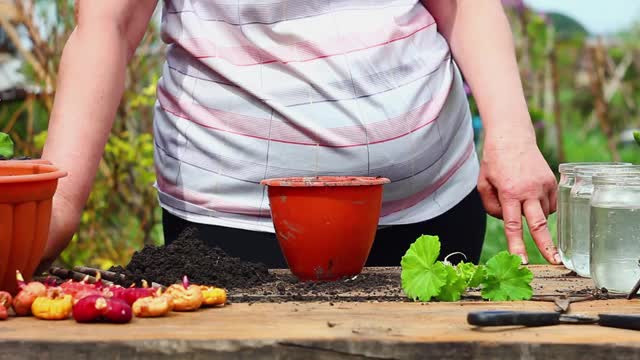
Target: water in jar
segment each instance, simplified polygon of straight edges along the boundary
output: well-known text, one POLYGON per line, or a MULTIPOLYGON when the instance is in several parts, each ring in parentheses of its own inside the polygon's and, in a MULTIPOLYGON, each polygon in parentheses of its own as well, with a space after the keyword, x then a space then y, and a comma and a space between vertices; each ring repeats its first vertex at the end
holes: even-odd
POLYGON ((569 213, 569 203, 571 195, 571 185, 567 184, 568 185, 560 185, 558 192, 558 208, 557 212, 558 216, 557 218, 558 234, 558 250, 563 263, 568 269, 573 270, 573 266, 570 261, 570 258, 568 253, 570 236, 570 223, 571 217, 569 213))
POLYGON ((640 277, 640 208, 602 207, 591 207, 591 238, 592 246, 591 261, 591 275, 599 289, 603 287, 612 292, 628 293, 640 277))
POLYGON ((590 218, 589 214, 590 210, 590 199, 587 197, 577 197, 573 196, 571 200, 570 228, 570 251, 568 255, 574 271, 579 275, 585 277, 590 277, 590 218))

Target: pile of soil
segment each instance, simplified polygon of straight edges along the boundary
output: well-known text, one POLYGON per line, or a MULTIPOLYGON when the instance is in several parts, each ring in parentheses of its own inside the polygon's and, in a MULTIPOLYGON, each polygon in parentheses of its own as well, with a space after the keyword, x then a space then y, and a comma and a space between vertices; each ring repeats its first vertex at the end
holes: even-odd
POLYGON ((222 249, 209 247, 199 238, 198 230, 192 227, 184 230, 177 239, 166 246, 146 246, 141 250, 134 253, 130 262, 124 268, 120 266, 112 267, 110 271, 126 275, 128 279, 140 284, 142 279, 167 286, 181 281, 182 277, 186 274, 192 283, 212 285, 229 289, 256 287, 275 280, 265 265, 248 262, 228 255, 222 249))
POLYGON ((270 272, 265 265, 248 262, 228 255, 222 249, 208 246, 199 238, 198 230, 192 227, 187 229, 175 240, 166 246, 145 246, 142 250, 135 252, 130 261, 125 267, 115 266, 108 270, 127 276, 127 280, 120 282, 121 286, 141 285, 142 279, 167 286, 180 281, 185 274, 194 283, 212 285, 229 289, 229 299, 234 302, 330 301, 405 301, 406 297, 402 295, 399 274, 395 271, 366 271, 357 276, 330 282, 301 282, 288 271, 278 270, 270 272))

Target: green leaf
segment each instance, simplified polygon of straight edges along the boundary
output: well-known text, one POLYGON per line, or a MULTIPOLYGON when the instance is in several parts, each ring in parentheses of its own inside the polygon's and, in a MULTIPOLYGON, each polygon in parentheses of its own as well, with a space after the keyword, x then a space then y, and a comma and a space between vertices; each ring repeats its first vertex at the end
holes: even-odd
POLYGON ((486 265, 487 276, 481 293, 483 298, 494 301, 527 300, 531 298, 533 294, 530 284, 533 278, 532 272, 528 269, 521 266, 521 259, 519 256, 510 254, 505 251, 501 251, 489 260, 486 265))
POLYGON ((440 244, 438 236, 431 236, 421 235, 410 247, 402 258, 401 263, 402 270, 401 275, 402 287, 406 295, 413 300, 429 301, 434 297, 440 294, 441 289, 447 283, 447 271, 444 264, 440 262, 436 262, 440 252, 440 244))
POLYGON ((485 282, 487 275, 487 271, 485 267, 486 266, 477 266, 475 271, 473 275, 469 280, 467 283, 467 287, 469 287, 476 288, 481 286, 483 282, 485 282))
POLYGON ((640 131, 635 131, 633 134, 635 140, 639 145, 640 143, 640 131))
POLYGON ((456 301, 460 300, 462 293, 464 293, 467 287, 465 278, 459 275, 459 274, 453 266, 445 266, 446 273, 447 275, 446 280, 446 284, 442 287, 439 295, 437 296, 438 300, 445 301, 456 301))
POLYGON ((482 266, 477 266, 472 263, 461 262, 456 266, 456 270, 459 276, 463 277, 467 287, 476 288, 474 287, 479 287, 484 280, 486 276, 486 269, 482 266))
POLYGON ((6 159, 9 159, 13 157, 14 153, 14 144, 12 140, 8 134, 0 132, 0 157, 2 157, 6 159))

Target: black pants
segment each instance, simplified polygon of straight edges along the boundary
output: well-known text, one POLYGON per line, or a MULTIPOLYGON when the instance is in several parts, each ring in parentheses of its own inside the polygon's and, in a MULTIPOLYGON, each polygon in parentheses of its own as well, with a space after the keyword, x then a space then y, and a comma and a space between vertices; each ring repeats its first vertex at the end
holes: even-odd
MULTIPOLYGON (((378 230, 366 266, 399 266, 402 257, 411 244, 422 234, 439 236, 442 245, 440 259, 453 252, 463 252, 468 260, 477 263, 479 260, 486 229, 486 213, 476 189, 452 209, 437 217, 420 223, 387 227, 378 230)), ((163 216, 164 237, 167 245, 187 227, 194 226, 198 228, 201 239, 211 246, 218 246, 230 255, 254 262, 262 262, 270 268, 286 268, 287 266, 278 244, 275 234, 209 225, 191 223, 168 213, 165 209, 163 216)), ((452 262, 461 260, 460 257, 452 257, 452 262)))

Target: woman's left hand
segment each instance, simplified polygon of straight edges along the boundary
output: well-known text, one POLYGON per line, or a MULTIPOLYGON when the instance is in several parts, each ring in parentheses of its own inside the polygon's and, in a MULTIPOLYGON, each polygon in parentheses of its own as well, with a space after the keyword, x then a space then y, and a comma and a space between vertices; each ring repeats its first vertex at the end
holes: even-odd
POLYGON ((557 187, 556 178, 535 143, 535 139, 522 141, 515 138, 503 137, 497 139, 488 137, 485 141, 478 184, 478 188, 487 212, 491 215, 504 220, 505 234, 507 238, 509 251, 513 254, 520 255, 524 264, 529 263, 523 237, 523 229, 522 214, 526 217, 527 223, 533 238, 537 246, 546 260, 553 264, 561 264, 560 258, 549 231, 547 220, 548 215, 556 211, 556 195, 557 187))

